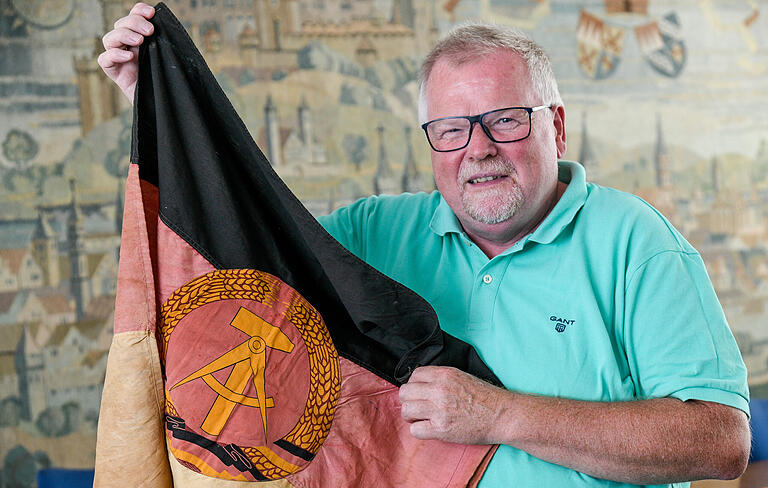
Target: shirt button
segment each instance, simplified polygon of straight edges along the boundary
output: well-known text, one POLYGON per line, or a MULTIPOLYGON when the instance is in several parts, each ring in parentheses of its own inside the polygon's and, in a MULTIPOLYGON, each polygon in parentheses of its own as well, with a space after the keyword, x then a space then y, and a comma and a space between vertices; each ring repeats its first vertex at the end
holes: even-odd
POLYGON ((493 277, 489 274, 485 274, 482 279, 485 284, 489 284, 493 281, 493 277))

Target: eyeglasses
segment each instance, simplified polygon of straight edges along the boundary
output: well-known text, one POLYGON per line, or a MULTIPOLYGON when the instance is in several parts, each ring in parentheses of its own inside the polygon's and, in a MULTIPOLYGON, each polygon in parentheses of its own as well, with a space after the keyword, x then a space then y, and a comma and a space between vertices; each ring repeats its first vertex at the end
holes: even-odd
POLYGON ((529 137, 531 130, 531 118, 533 112, 552 107, 550 104, 533 107, 512 107, 493 110, 479 115, 447 117, 437 119, 427 122, 421 126, 425 132, 429 143, 433 150, 440 152, 448 152, 463 149, 469 144, 475 122, 477 122, 491 141, 498 143, 506 143, 519 141, 529 137))

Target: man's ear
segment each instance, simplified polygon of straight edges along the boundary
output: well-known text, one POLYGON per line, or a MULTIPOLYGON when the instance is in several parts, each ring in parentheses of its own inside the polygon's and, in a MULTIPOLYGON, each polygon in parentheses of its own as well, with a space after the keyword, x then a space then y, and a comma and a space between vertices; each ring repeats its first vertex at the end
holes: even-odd
POLYGON ((557 151, 557 156, 559 160, 566 153, 567 145, 566 141, 565 118, 565 110, 562 105, 558 105, 553 110, 553 123, 555 131, 555 140, 557 151))

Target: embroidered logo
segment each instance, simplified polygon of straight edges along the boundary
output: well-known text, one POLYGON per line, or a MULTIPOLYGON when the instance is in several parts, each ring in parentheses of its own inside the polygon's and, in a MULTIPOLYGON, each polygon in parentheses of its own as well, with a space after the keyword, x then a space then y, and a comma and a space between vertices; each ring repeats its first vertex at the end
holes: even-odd
POLYGON ((563 333, 568 325, 573 325, 576 320, 563 318, 552 315, 549 321, 554 322, 555 326, 554 325, 555 330, 559 333, 563 333))

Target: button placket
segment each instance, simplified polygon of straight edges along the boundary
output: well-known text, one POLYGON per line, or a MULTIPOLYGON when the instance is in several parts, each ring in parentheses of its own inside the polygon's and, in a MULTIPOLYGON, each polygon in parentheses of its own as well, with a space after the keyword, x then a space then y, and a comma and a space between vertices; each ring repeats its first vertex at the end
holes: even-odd
POLYGON ((498 270, 499 262, 489 262, 479 270, 475 276, 472 295, 470 299, 467 327, 472 330, 483 330, 491 328, 495 306, 495 301, 498 291, 499 281, 492 270, 498 270))

